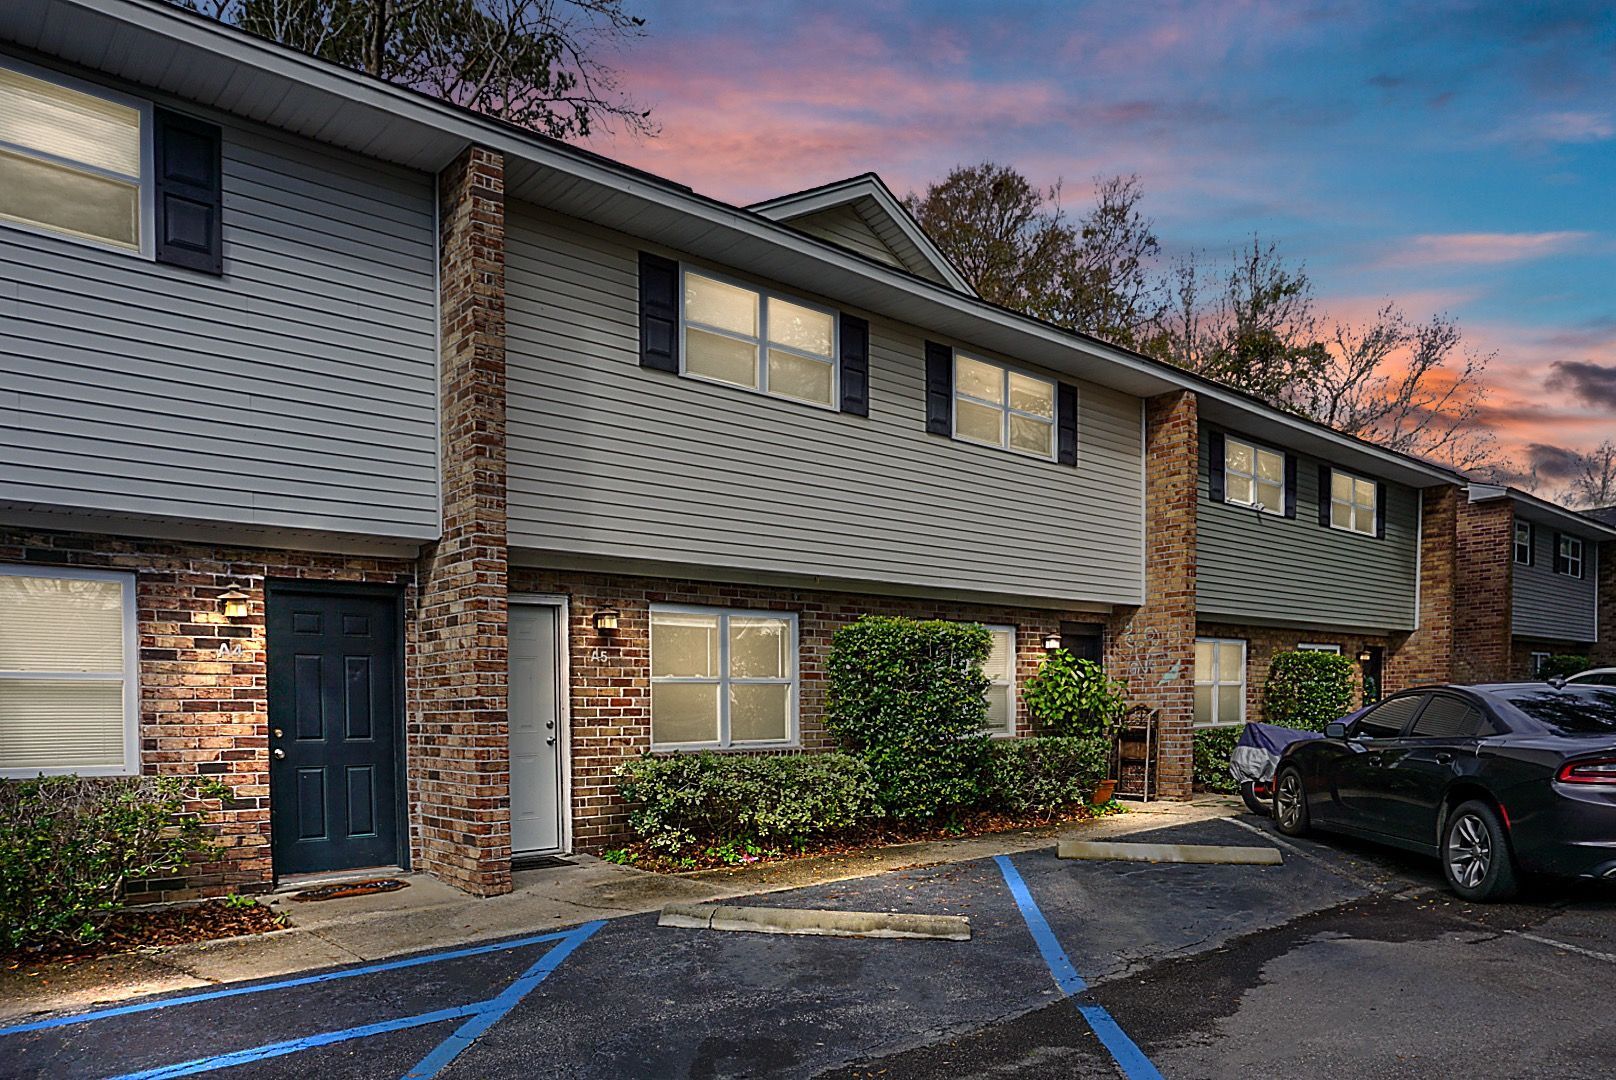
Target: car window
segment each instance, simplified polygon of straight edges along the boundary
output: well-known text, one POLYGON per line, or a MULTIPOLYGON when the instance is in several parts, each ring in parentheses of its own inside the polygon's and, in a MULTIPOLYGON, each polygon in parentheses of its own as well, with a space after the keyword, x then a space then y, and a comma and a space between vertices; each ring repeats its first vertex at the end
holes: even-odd
POLYGON ((1524 687, 1501 692, 1500 696, 1512 706, 1537 721, 1566 733, 1577 734, 1591 733, 1608 734, 1616 733, 1616 688, 1584 685, 1556 690, 1547 686, 1524 687))
POLYGON ((1354 723, 1352 729, 1353 736, 1366 736, 1372 738, 1389 738, 1398 736, 1407 722, 1427 699, 1428 695, 1416 694, 1389 699, 1372 709, 1354 723))
POLYGON ((1478 737, 1490 733, 1490 726, 1481 710, 1460 698, 1444 694, 1432 695, 1429 705, 1419 715, 1410 733, 1412 737, 1457 739, 1478 737))
POLYGON ((1574 676, 1567 680, 1568 685, 1616 686, 1616 671, 1607 672, 1597 671, 1574 676))

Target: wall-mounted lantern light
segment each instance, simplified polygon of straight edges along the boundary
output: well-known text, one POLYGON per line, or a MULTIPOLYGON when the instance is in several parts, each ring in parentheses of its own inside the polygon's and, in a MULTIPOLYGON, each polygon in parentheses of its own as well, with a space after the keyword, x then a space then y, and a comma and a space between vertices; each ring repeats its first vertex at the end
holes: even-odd
POLYGON ((1047 652, 1053 652, 1059 650, 1062 646, 1062 637, 1058 634, 1049 634, 1044 639, 1043 646, 1047 652))
POLYGON ((608 607, 595 610, 593 618, 594 626, 599 633, 609 635, 615 632, 619 626, 620 614, 616 609, 608 607))
POLYGON ((232 584, 229 589, 218 597, 225 617, 232 620, 244 618, 250 614, 250 594, 242 590, 239 585, 232 584))
POLYGON ((1363 663, 1369 663, 1372 659, 1372 653, 1366 649, 1360 652, 1357 657, 1358 660, 1363 663))

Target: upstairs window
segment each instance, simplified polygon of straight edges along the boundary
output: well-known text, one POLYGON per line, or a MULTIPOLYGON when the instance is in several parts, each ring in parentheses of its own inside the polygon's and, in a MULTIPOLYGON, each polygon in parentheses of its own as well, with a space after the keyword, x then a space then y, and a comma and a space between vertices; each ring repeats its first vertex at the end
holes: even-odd
POLYGON ((1584 577, 1584 544, 1580 538, 1562 534, 1558 537, 1556 553, 1555 573, 1578 578, 1584 577))
POLYGON ((1055 458, 1056 384, 1051 380, 1014 371, 1001 365, 958 354, 954 358, 953 400, 954 404, 953 431, 957 438, 1050 460, 1055 458))
POLYGON ((1369 536, 1377 536, 1377 483, 1333 468, 1330 473, 1330 523, 1333 528, 1354 532, 1369 536))
POLYGON ((834 409, 838 390, 836 318, 830 311, 687 270, 683 275, 684 374, 834 409))
POLYGON ((796 739, 797 625, 795 614, 657 607, 651 611, 651 733, 654 748, 719 748, 791 744, 796 739))
POLYGON ((1285 513, 1285 484, 1286 470, 1285 455, 1281 452, 1262 447, 1230 437, 1224 437, 1224 502, 1245 506, 1257 506, 1265 512, 1280 514, 1285 513))
POLYGON ((150 185, 145 184, 150 109, 114 96, 78 89, 0 66, 0 219, 38 230, 138 252, 149 246, 143 223, 150 185))
POLYGON ((1533 526, 1531 522, 1517 519, 1514 523, 1513 544, 1513 560, 1515 564, 1531 566, 1534 562, 1533 537, 1533 526))

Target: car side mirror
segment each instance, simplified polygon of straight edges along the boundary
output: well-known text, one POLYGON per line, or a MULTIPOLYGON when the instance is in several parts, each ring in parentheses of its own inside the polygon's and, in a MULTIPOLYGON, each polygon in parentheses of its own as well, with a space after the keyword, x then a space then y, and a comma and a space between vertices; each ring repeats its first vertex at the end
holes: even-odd
POLYGON ((1347 735, 1347 725, 1338 721, 1327 723, 1324 734, 1327 738, 1334 739, 1345 739, 1347 735))

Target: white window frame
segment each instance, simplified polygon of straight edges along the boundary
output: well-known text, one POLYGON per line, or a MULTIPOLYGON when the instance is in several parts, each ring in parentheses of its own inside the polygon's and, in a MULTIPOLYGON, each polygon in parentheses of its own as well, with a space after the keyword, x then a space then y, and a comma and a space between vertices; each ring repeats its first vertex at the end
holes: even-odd
POLYGON ((1513 562, 1517 565, 1531 566, 1534 562, 1533 539, 1533 523, 1527 520, 1518 519, 1514 522, 1513 541, 1513 562), (1522 537, 1523 529, 1525 533, 1524 542, 1522 537), (1522 558, 1523 550, 1526 556, 1522 558))
POLYGON ((1008 686, 1009 695, 1006 728, 1000 729, 984 725, 983 732, 993 738, 1014 738, 1017 730, 1018 650, 1018 627, 1012 625, 980 624, 991 633, 1004 633, 1009 635, 1009 675, 1007 684, 990 680, 990 687, 1008 686))
POLYGON ((1219 638, 1196 636, 1196 644, 1212 644, 1213 668, 1211 681, 1204 682, 1198 679, 1193 682, 1195 687, 1208 686, 1212 688, 1211 700, 1214 719, 1204 722, 1194 718, 1192 704, 1192 727, 1202 729, 1231 726, 1245 722, 1247 711, 1247 694, 1249 689, 1247 675, 1249 665, 1248 642, 1243 639, 1219 638), (1219 716, 1219 687, 1237 685, 1241 688, 1239 718, 1227 719, 1219 716), (1241 655, 1238 683, 1221 677, 1221 645, 1240 645, 1241 655))
POLYGON ((1557 549, 1555 559, 1555 573, 1580 580, 1585 578, 1585 562, 1586 548, 1582 538, 1561 532, 1558 539, 1558 545, 1568 548, 1564 555, 1565 570, 1560 569, 1562 562, 1561 552, 1557 549), (1572 567, 1576 568, 1574 573, 1572 567))
POLYGON ((132 573, 60 567, 5 564, 0 566, 0 575, 79 580, 113 581, 122 585, 123 672, 29 672, 0 670, 0 679, 20 681, 122 681, 124 685, 123 701, 124 759, 122 765, 43 768, 0 768, 0 779, 25 779, 44 775, 115 776, 137 775, 140 771, 139 740, 140 699, 136 610, 136 576, 132 573))
POLYGON ((1022 368, 959 350, 951 350, 951 366, 950 427, 953 439, 973 445, 995 448, 1040 461, 1056 461, 1059 449, 1059 384, 1053 379, 1022 368), (964 392, 959 388, 958 363, 962 359, 997 369, 1001 372, 1002 403, 985 400, 964 392), (972 438, 959 432, 957 420, 960 399, 976 405, 1001 411, 1000 441, 996 443, 972 438), (1050 390, 1051 416, 1047 417, 1013 408, 1010 403, 1010 377, 1012 373, 1048 386, 1050 390), (1048 425, 1050 430, 1050 450, 1046 455, 1012 447, 1010 440, 1010 419, 1013 414, 1048 425))
POLYGON ((0 227, 12 229, 150 261, 155 258, 155 163, 153 106, 152 102, 114 91, 105 87, 5 56, 0 56, 0 66, 14 72, 70 90, 136 110, 140 117, 140 176, 136 178, 1 140, 0 147, 29 158, 50 163, 84 173, 125 182, 138 179, 139 197, 138 246, 133 248, 95 237, 16 219, 0 214, 0 227))
POLYGON ((1224 435, 1224 503, 1251 509, 1257 509, 1264 513, 1284 517, 1286 513, 1287 487, 1287 467, 1286 454, 1282 451, 1261 445, 1246 439, 1224 435), (1259 484, 1269 481, 1259 481, 1258 458, 1263 454, 1280 458, 1280 506, 1270 507, 1255 498, 1259 484), (1254 501, 1246 502, 1230 498, 1227 480, 1230 475, 1250 480, 1254 501), (1252 468, 1250 472, 1232 468, 1229 463, 1229 449, 1236 446, 1247 448, 1252 453, 1252 468))
POLYGON ((1547 651, 1531 651, 1529 655, 1529 667, 1530 675, 1535 678, 1540 675, 1544 667, 1551 658, 1552 653, 1547 651))
POLYGON ((681 376, 709 384, 762 395, 804 406, 839 413, 841 401, 840 372, 841 367, 840 312, 823 305, 681 262, 679 288, 680 329, 679 346, 679 372, 681 376), (688 319, 685 309, 686 279, 693 275, 757 295, 758 337, 753 337, 688 319), (750 387, 688 371, 688 329, 692 328, 752 345, 757 353, 757 386, 750 387), (826 315, 831 319, 832 353, 829 358, 791 346, 770 342, 768 336, 768 302, 772 298, 826 315), (771 349, 828 365, 832 373, 830 402, 823 403, 772 391, 768 387, 768 353, 771 349))
POLYGON ((1297 651, 1327 653, 1341 655, 1343 651, 1339 644, 1300 642, 1296 647, 1297 651))
POLYGON ((718 675, 714 677, 650 676, 650 685, 671 684, 718 685, 718 740, 698 742, 661 742, 656 739, 654 714, 650 715, 651 749, 655 752, 687 750, 740 750, 764 748, 794 748, 800 746, 800 646, 798 613, 793 612, 694 605, 652 604, 649 611, 647 649, 648 671, 654 671, 655 618, 659 614, 681 614, 719 617, 719 637, 718 675), (790 663, 789 674, 783 678, 752 678, 732 679, 729 672, 729 623, 731 618, 763 618, 788 622, 790 639, 787 653, 790 663), (730 740, 730 706, 728 690, 732 683, 747 685, 788 685, 787 736, 780 740, 754 740, 739 742, 730 740))
MULTIPOLYGON (((1321 494, 1329 500, 1330 529, 1375 539, 1378 531, 1380 488, 1375 480, 1341 469, 1337 469, 1332 466, 1329 471, 1331 480, 1331 490, 1321 494), (1354 526, 1340 526, 1335 523, 1334 507, 1338 505, 1347 506, 1354 510, 1366 506, 1354 499, 1350 502, 1343 502, 1334 496, 1334 479, 1338 475, 1350 479, 1355 493, 1359 482, 1369 485, 1374 501, 1368 504, 1370 526, 1367 531, 1359 529, 1354 526)), ((1351 516, 1356 520, 1356 512, 1351 516)))

